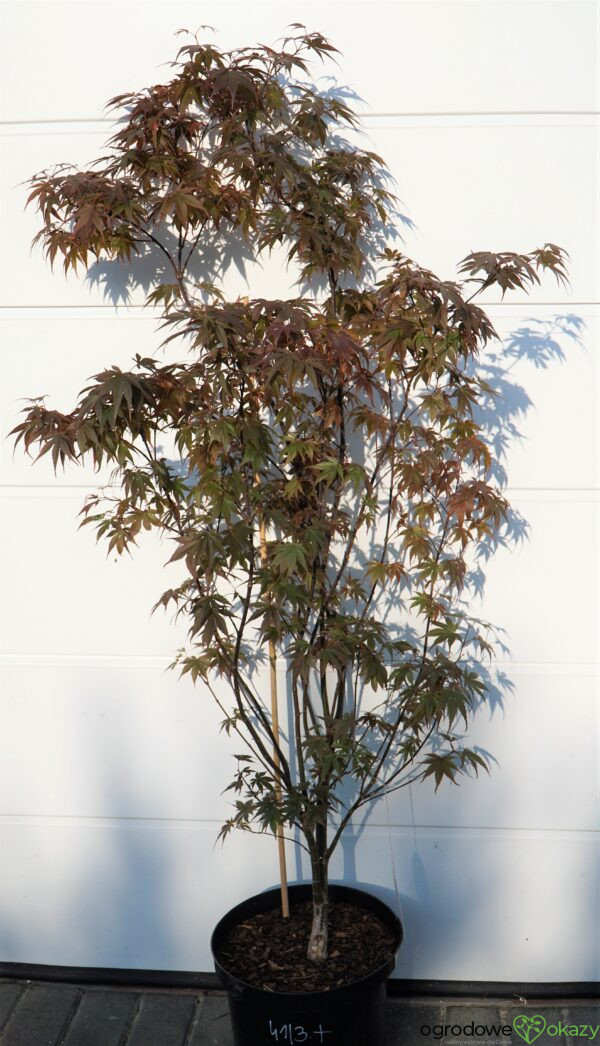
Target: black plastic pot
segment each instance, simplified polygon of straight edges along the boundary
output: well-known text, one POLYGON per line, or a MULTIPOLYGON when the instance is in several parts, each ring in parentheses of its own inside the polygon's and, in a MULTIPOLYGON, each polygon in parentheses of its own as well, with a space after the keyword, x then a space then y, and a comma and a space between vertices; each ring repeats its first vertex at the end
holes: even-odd
MULTIPOLYGON (((211 938, 211 946, 216 972, 228 995, 233 1031, 234 1046, 273 1046, 278 1043, 290 1046, 383 1046, 385 1039, 385 983, 394 966, 394 958, 388 959, 368 975, 342 987, 326 991, 303 993, 288 993, 264 990, 251 986, 223 968, 217 958, 221 945, 233 927, 258 913, 272 910, 280 905, 280 890, 274 889, 250 898, 230 910, 218 923, 211 938)), ((394 933, 396 949, 401 945, 402 927, 399 919, 384 903, 364 891, 340 885, 331 885, 329 889, 330 901, 352 904, 377 916, 394 933)), ((289 886, 290 905, 311 900, 311 885, 289 886)))

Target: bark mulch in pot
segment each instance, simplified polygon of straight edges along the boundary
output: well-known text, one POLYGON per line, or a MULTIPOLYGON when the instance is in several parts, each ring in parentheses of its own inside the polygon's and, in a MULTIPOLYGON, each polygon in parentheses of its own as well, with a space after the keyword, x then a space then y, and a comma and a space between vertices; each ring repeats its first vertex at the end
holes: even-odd
POLYGON ((234 928, 223 943, 217 959, 226 970, 252 986, 272 991, 293 992, 322 991, 344 986, 367 975, 392 956, 395 950, 393 934, 379 919, 370 913, 347 903, 329 903, 329 955, 325 963, 315 964, 307 959, 306 954, 312 918, 312 904, 307 902, 292 906, 289 919, 284 919, 278 909, 252 916, 234 928))

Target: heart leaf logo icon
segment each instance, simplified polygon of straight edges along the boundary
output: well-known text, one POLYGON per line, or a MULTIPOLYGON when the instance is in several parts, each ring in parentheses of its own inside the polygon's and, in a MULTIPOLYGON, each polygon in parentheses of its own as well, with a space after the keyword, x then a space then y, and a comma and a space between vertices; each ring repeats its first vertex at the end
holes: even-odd
POLYGON ((544 1017, 540 1015, 534 1015, 530 1016, 520 1015, 513 1019, 513 1026, 518 1035, 530 1046, 542 1033, 546 1026, 546 1021, 544 1017))

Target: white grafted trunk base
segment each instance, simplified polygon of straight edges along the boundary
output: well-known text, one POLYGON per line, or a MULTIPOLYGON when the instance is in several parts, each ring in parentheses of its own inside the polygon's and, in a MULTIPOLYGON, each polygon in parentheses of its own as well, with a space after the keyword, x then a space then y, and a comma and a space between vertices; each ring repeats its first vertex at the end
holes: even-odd
POLYGON ((327 909, 327 903, 317 903, 313 902, 313 918, 307 954, 308 959, 314 962, 322 962, 327 958, 328 940, 327 909))

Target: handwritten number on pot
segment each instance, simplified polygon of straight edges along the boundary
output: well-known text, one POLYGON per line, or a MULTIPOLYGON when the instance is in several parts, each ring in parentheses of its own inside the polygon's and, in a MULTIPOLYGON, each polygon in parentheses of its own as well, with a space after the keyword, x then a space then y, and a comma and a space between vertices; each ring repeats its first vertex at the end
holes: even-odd
POLYGON ((315 1040, 321 1043, 324 1043, 324 1037, 333 1033, 323 1028, 321 1024, 316 1028, 311 1031, 307 1031, 304 1027, 288 1023, 278 1026, 270 1019, 269 1022, 269 1033, 276 1042, 280 1041, 289 1044, 289 1046, 298 1046, 310 1040, 315 1040))

